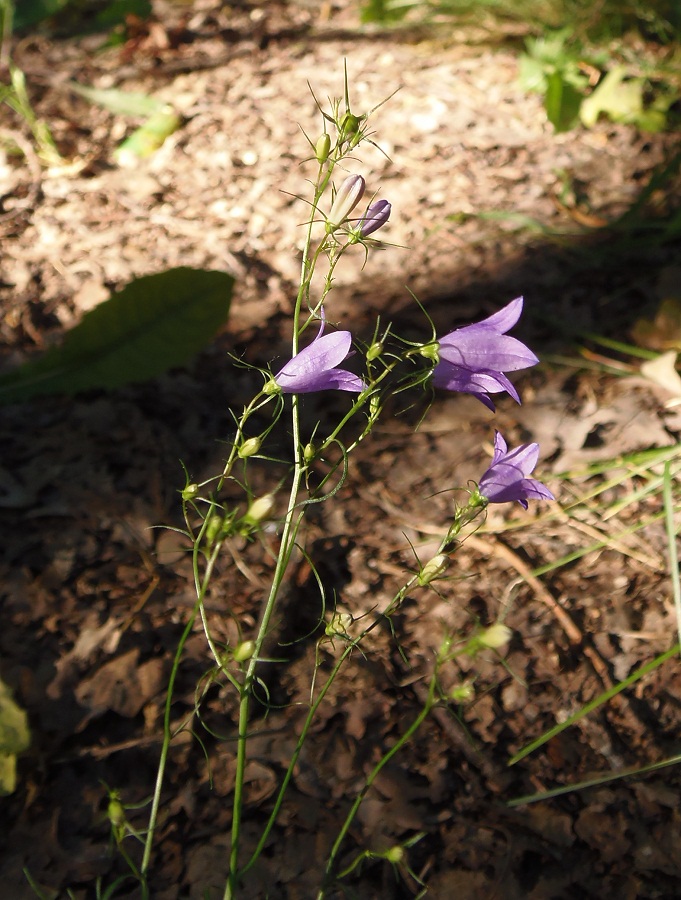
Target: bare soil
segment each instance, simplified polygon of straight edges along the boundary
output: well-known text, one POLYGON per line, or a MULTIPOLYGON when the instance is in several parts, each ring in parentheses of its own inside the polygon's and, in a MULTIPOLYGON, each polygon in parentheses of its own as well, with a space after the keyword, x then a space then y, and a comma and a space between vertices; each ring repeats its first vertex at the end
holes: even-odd
MULTIPOLYGON (((341 267, 327 314, 367 338, 378 314, 406 337, 428 337, 427 324, 408 293, 414 290, 441 331, 483 317, 523 293, 527 312, 518 332, 540 356, 574 355, 574 335, 591 330, 626 341, 632 324, 678 290, 678 243, 618 236, 603 228, 570 243, 518 228, 518 213, 557 231, 612 221, 625 210, 673 149, 679 135, 647 135, 611 122, 555 136, 538 99, 517 85, 517 47, 511 39, 491 45, 474 32, 384 34, 359 27, 356 9, 347 3, 201 3, 156 7, 153 21, 138 24, 122 47, 102 49, 103 36, 21 38, 13 47, 39 114, 48 121, 68 166, 40 168, 23 124, 4 107, 0 124, 26 146, 27 157, 0 156, 2 259, 0 322, 7 367, 52 343, 87 310, 133 277, 181 264, 231 271, 238 280, 228 327, 189 369, 114 392, 44 399, 3 409, 0 480, 1 674, 30 716, 33 744, 19 762, 19 788, 2 802, 0 882, 11 900, 33 897, 24 868, 50 897, 92 898, 97 877, 108 883, 126 870, 111 846, 104 783, 135 805, 150 797, 158 761, 165 690, 174 652, 194 601, 190 563, 174 533, 156 527, 180 525, 181 460, 197 481, 219 471, 236 410, 252 395, 258 377, 231 364, 230 353, 262 366, 283 358, 299 263, 309 171, 301 164, 321 126, 309 85, 322 103, 341 94, 346 59, 354 108, 363 113, 399 89, 373 116, 374 141, 357 162, 370 187, 394 204, 385 239, 394 245, 341 267), (138 123, 97 108, 69 89, 69 82, 153 93, 179 109, 184 124, 154 155, 131 168, 114 163, 113 149, 138 123)), ((475 699, 460 708, 441 707, 386 769, 364 802, 341 855, 345 866, 363 849, 379 852, 423 832, 398 871, 382 860, 367 860, 332 896, 414 897, 419 877, 435 898, 673 898, 681 895, 679 772, 674 767, 525 806, 508 806, 515 797, 666 759, 678 752, 681 678, 674 659, 513 767, 506 763, 520 748, 674 643, 676 630, 660 506, 632 502, 608 525, 596 502, 568 511, 586 489, 586 476, 556 477, 623 453, 676 444, 681 422, 666 393, 640 380, 545 364, 519 380, 524 406, 502 399, 495 418, 468 396, 438 396, 415 433, 424 409, 395 409, 359 449, 346 487, 311 515, 305 540, 329 598, 357 618, 384 602, 415 565, 412 544, 426 560, 451 516, 452 489, 482 474, 495 426, 512 442, 538 440, 543 454, 539 474, 560 498, 560 506, 492 511, 483 530, 463 544, 441 593, 417 592, 402 606, 394 637, 384 628, 344 668, 302 755, 279 823, 244 888, 244 898, 313 898, 339 824, 374 763, 416 717, 441 636, 503 619, 514 631, 502 664, 494 655, 446 673, 452 686, 475 675, 475 699), (573 552, 576 560, 536 578, 532 571, 573 552)), ((191 723, 173 745, 152 871, 155 899, 217 897, 228 866, 235 699, 224 689, 207 690, 200 720, 193 714, 196 686, 211 666, 198 629, 180 668, 172 719, 191 723)), ((245 815, 246 847, 254 845, 304 718, 320 630, 321 601, 309 561, 299 559, 271 643, 280 665, 269 679, 270 709, 255 722, 245 815)), ((231 639, 253 628, 271 565, 257 543, 231 546, 218 571, 207 604, 216 635, 231 639)), ((344 397, 306 399, 308 427, 344 408, 344 397)), ((265 491, 281 472, 273 465, 254 477, 265 491)), ((637 484, 633 476, 607 496, 628 496, 637 484)), ((328 644, 321 653, 324 674, 339 651, 328 644)), ((146 810, 129 810, 130 822, 143 829, 146 810)), ((138 897, 127 885, 116 896, 138 897)))

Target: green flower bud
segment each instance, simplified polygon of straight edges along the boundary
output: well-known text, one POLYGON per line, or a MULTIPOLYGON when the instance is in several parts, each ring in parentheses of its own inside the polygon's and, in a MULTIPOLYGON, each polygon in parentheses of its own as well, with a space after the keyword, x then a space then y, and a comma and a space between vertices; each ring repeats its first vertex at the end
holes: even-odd
POLYGON ((198 495, 200 489, 198 484, 194 483, 190 483, 182 490, 181 495, 183 501, 187 501, 191 500, 198 495))
POLYGON ((240 663, 248 660, 252 657, 255 650, 255 642, 251 640, 247 640, 240 643, 236 646, 233 652, 233 658, 235 661, 240 663))
POLYGON ((220 514, 213 513, 204 532, 204 538, 207 546, 211 547, 218 536, 224 524, 224 519, 220 514))
POLYGON ((426 586, 439 577, 445 572, 449 564, 448 556, 442 554, 438 554, 427 562, 419 574, 417 580, 420 586, 426 586))
POLYGON ((119 828, 126 823, 126 819, 125 810, 121 802, 117 792, 113 792, 110 796, 109 802, 107 808, 107 815, 110 822, 115 828, 119 828))
POLYGON ((477 636, 477 640, 480 645, 492 649, 499 649, 509 643, 512 635, 511 629, 498 621, 477 636))
POLYGON ((384 347, 383 343, 379 341, 372 343, 367 352, 366 357, 368 361, 372 361, 378 358, 382 355, 384 347))
POLYGON ((256 454, 260 449, 262 442, 262 437, 253 437, 244 441, 239 448, 238 454, 240 458, 247 458, 256 454))
POLYGON ((347 112, 342 118, 339 125, 339 131, 342 140, 350 140, 354 138, 356 139, 358 134, 361 136, 361 119, 349 112, 347 112))
POLYGON ((274 494, 267 494, 254 500, 250 505, 247 512, 243 518, 243 521, 251 525, 257 525, 268 517, 274 506, 274 494))
POLYGON ((353 618, 351 614, 347 613, 335 612, 325 628, 325 634, 329 637, 333 637, 339 635, 345 635, 353 622, 353 618))
POLYGON ((327 133, 323 133, 318 139, 315 145, 315 156, 320 165, 324 163, 328 158, 331 144, 330 135, 327 133))
POLYGON ((449 699, 456 703, 462 703, 470 701, 474 697, 475 693, 474 687, 472 682, 468 681, 451 688, 448 694, 449 699))
POLYGON ((439 345, 436 341, 422 346, 419 351, 420 355, 436 364, 439 362, 439 345))
POLYGON ((389 862, 393 864, 399 864, 404 858, 405 852, 403 847, 399 845, 395 845, 384 853, 384 858, 389 862))
POLYGON ((303 449, 303 458, 304 462, 308 465, 316 458, 317 450, 313 442, 309 442, 303 449))

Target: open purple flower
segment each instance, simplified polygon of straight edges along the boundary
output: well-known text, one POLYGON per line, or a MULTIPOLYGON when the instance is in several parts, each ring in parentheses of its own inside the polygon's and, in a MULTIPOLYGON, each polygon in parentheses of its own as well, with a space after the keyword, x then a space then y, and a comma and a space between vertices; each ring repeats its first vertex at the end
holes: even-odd
POLYGON ((316 339, 288 362, 273 379, 283 393, 297 394, 332 389, 360 393, 365 386, 361 378, 346 370, 336 367, 349 355, 351 348, 351 333, 347 331, 338 331, 328 335, 323 334, 325 323, 323 319, 316 339))
POLYGON ((503 372, 519 370, 535 365, 539 359, 521 342, 505 333, 518 322, 523 306, 523 298, 519 297, 499 311, 481 322, 460 328, 438 340, 439 361, 433 371, 433 383, 435 387, 474 394, 485 406, 494 411, 495 407, 489 394, 505 391, 520 404, 520 399, 516 389, 503 372))
POLYGON ((526 444, 509 451, 505 440, 499 432, 495 432, 494 451, 492 462, 481 478, 478 487, 478 493, 492 503, 519 502, 526 510, 528 506, 528 499, 536 499, 555 500, 554 496, 545 485, 530 476, 538 461, 539 449, 536 443, 526 444))

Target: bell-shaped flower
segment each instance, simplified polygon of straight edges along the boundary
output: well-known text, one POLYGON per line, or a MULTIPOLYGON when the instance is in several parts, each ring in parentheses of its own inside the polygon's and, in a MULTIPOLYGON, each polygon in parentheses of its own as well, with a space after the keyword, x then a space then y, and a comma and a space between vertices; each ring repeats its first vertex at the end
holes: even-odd
POLYGON ((323 334, 325 322, 322 318, 320 329, 314 341, 298 353, 280 370, 273 380, 283 393, 297 394, 332 389, 358 393, 365 389, 365 385, 361 378, 346 370, 337 367, 351 352, 351 333, 347 331, 338 331, 327 335, 323 334))
POLYGON ((523 298, 519 297, 499 311, 481 322, 460 328, 438 340, 438 361, 433 371, 433 383, 435 387, 474 394, 485 406, 494 411, 495 407, 489 395, 505 391, 520 404, 520 399, 516 390, 504 373, 519 370, 535 365, 538 361, 536 355, 520 341, 506 334, 517 322, 523 309, 523 298))
POLYGON ((494 451, 492 462, 481 478, 478 487, 478 493, 492 503, 518 502, 527 510, 529 499, 554 500, 554 496, 544 484, 530 477, 538 461, 539 449, 536 443, 526 444, 509 451, 506 442, 500 433, 495 432, 494 451))

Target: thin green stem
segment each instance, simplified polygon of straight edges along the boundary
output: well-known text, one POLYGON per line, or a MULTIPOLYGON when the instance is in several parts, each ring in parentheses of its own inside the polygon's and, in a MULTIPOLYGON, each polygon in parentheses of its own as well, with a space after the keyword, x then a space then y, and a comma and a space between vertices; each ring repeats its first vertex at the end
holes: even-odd
POLYGON ((254 864, 257 860, 275 823, 294 770, 315 716, 344 663, 354 650, 366 636, 370 632, 376 627, 384 616, 379 616, 357 637, 348 644, 339 658, 317 697, 310 707, 278 793, 275 803, 267 823, 258 843, 250 859, 242 869, 240 875, 244 875, 254 864))
MULTIPOLYGON (((158 815, 165 771, 169 750, 173 735, 171 725, 173 690, 185 644, 191 634, 197 614, 202 606, 220 548, 218 544, 213 550, 208 562, 197 600, 190 617, 182 633, 175 655, 170 675, 165 704, 163 730, 163 739, 149 819, 149 824, 146 836, 143 858, 140 870, 145 880, 149 865, 154 836, 158 815)), ((197 540, 197 544, 203 539, 206 523, 205 521, 197 540)))
MULTIPOLYGON (((294 467, 287 511, 283 525, 280 548, 269 594, 263 608, 254 645, 254 653, 249 662, 241 691, 239 707, 236 766, 232 816, 230 863, 228 878, 225 885, 224 900, 233 900, 238 889, 241 828, 251 698, 256 671, 282 584, 289 564, 304 511, 298 508, 298 497, 303 481, 305 466, 301 453, 299 404, 297 395, 293 395, 291 408, 294 467)), ((321 246, 314 257, 310 258, 314 220, 318 202, 329 180, 333 166, 329 165, 326 174, 320 165, 307 231, 301 267, 301 283, 296 299, 292 327, 292 357, 298 352, 300 329, 300 317, 304 298, 309 296, 309 290, 314 268, 321 246)))
POLYGON ((330 853, 325 871, 324 882, 317 895, 317 900, 323 900, 338 854, 350 827, 358 811, 360 806, 379 774, 387 764, 405 745, 414 735, 429 714, 436 702, 435 694, 437 683, 437 668, 431 677, 426 701, 419 714, 407 730, 396 742, 393 746, 377 763, 367 778, 364 786, 355 799, 347 815, 330 853))

